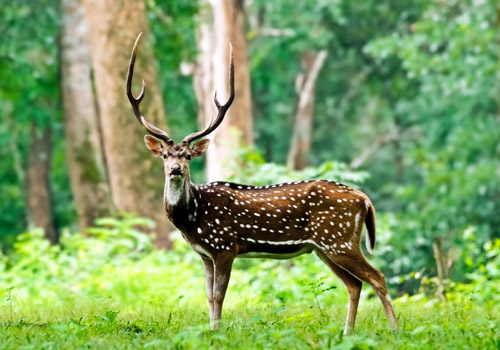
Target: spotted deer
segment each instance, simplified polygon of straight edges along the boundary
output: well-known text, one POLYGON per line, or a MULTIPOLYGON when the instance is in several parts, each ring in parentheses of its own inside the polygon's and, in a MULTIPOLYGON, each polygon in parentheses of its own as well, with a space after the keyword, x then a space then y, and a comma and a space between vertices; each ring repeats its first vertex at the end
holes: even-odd
POLYGON ((226 103, 221 105, 215 93, 214 101, 218 111, 217 117, 203 130, 188 135, 179 143, 175 143, 166 132, 148 122, 141 113, 139 107, 145 93, 144 80, 139 96, 134 98, 131 89, 139 35, 136 40, 131 55, 126 84, 127 94, 137 120, 151 134, 145 136, 145 144, 154 156, 162 158, 165 172, 164 209, 170 221, 178 228, 189 245, 200 255, 204 265, 206 280, 206 291, 209 303, 211 329, 219 328, 223 303, 230 277, 233 262, 236 257, 262 257, 278 259, 287 259, 314 251, 324 262, 344 283, 349 297, 349 306, 344 333, 350 333, 353 329, 363 281, 371 285, 381 300, 391 326, 396 329, 397 323, 383 274, 369 264, 360 249, 360 242, 363 223, 367 228, 366 247, 370 253, 375 246, 375 210, 370 200, 364 193, 333 181, 300 181, 264 186, 250 186, 227 182, 214 182, 204 185, 191 184, 189 164, 192 159, 203 155, 209 144, 209 140, 203 138, 215 130, 221 123, 235 96, 232 48, 230 54, 230 96, 226 103))

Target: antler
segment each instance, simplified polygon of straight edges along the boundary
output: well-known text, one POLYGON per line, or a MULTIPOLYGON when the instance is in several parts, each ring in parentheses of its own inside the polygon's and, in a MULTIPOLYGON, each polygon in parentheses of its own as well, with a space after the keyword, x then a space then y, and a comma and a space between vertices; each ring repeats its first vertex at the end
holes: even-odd
POLYGON ((219 112, 214 122, 213 123, 213 117, 207 127, 203 130, 190 134, 183 139, 183 143, 184 142, 190 143, 211 133, 220 125, 224 118, 227 111, 231 105, 233 101, 235 96, 234 77, 234 66, 232 46, 230 43, 230 75, 229 79, 230 85, 230 95, 227 101, 224 105, 221 105, 217 98, 217 91, 214 97, 214 101, 219 112))
POLYGON ((139 106, 145 94, 145 82, 146 81, 142 80, 142 86, 140 94, 137 98, 134 97, 131 90, 132 80, 135 62, 136 58, 137 50, 138 43, 142 35, 142 31, 138 36, 134 44, 130 60, 126 82, 126 86, 127 94, 129 100, 131 104, 136 118, 144 127, 150 134, 168 143, 171 139, 168 134, 164 131, 148 122, 141 113, 139 106))

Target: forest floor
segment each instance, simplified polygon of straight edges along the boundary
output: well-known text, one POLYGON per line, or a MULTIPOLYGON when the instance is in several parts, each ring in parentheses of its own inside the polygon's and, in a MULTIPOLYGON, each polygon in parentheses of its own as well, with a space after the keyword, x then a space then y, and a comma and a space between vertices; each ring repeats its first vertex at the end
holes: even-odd
POLYGON ((42 305, 43 315, 24 308, 22 304, 16 313, 28 315, 20 320, 12 320, 8 302, 0 317, 0 348, 7 349, 323 349, 500 349, 500 306, 481 307, 471 303, 456 305, 444 302, 401 299, 394 301, 401 329, 396 332, 390 331, 380 304, 377 300, 363 301, 359 311, 356 329, 352 336, 342 336, 346 305, 332 305, 319 308, 317 304, 284 305, 263 302, 258 308, 250 304, 230 305, 225 309, 224 320, 220 331, 208 331, 208 305, 194 305, 170 308, 152 300, 147 307, 137 310, 127 307, 110 310, 102 307, 102 301, 89 299, 66 305, 52 312, 50 305, 42 305), (34 314, 38 315, 35 320, 29 317, 34 314))

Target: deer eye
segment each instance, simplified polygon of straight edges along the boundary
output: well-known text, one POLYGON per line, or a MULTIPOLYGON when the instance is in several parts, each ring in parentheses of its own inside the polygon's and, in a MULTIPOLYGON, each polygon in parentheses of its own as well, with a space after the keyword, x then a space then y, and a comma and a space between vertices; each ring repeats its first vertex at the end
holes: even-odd
POLYGON ((162 156, 163 159, 166 159, 167 158, 167 154, 164 153, 162 156))
POLYGON ((186 157, 187 160, 191 160, 192 157, 189 153, 186 157))

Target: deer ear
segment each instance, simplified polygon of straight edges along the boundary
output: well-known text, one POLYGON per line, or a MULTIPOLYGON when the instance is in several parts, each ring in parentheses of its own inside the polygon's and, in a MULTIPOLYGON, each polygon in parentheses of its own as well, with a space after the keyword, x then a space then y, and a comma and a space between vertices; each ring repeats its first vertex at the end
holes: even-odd
POLYGON ((164 148, 160 140, 153 136, 149 135, 144 135, 144 139, 146 146, 151 152, 154 156, 161 156, 164 148))
POLYGON ((192 156, 195 157, 199 157, 205 153, 207 149, 210 142, 210 140, 208 139, 203 139, 197 142, 196 142, 192 148, 193 151, 192 156))

